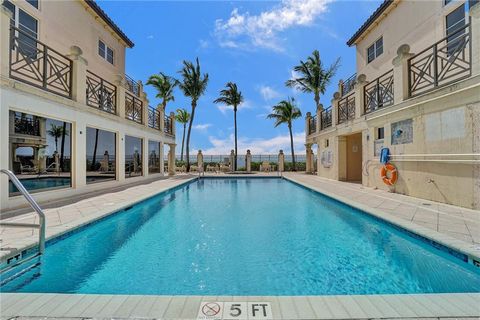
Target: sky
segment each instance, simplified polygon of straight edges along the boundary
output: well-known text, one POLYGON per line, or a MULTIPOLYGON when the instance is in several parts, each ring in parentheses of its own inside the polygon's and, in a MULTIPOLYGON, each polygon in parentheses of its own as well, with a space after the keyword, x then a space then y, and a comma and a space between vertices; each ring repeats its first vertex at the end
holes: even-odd
MULTIPOLYGON (((233 111, 227 107, 214 104, 220 90, 230 81, 236 82, 245 99, 237 113, 239 155, 250 149, 253 154, 277 154, 280 148, 290 153, 288 129, 285 124, 274 129, 273 121, 266 118, 272 106, 288 97, 295 97, 303 116, 293 123, 295 150, 300 153, 305 150, 305 116, 307 112, 316 113, 312 95, 285 87, 285 81, 293 77, 292 69, 301 60, 305 60, 315 49, 319 50, 323 64, 329 66, 340 56, 341 66, 321 100, 324 106, 329 106, 334 92, 338 90, 338 80, 347 78, 355 72, 355 47, 349 48, 345 43, 380 4, 381 0, 358 1, 310 0, 256 1, 121 1, 99 0, 99 4, 135 44, 134 48, 127 50, 126 71, 129 76, 145 83, 150 75, 160 72, 178 78, 183 59, 192 61, 198 57, 203 72, 208 73, 210 79, 206 94, 199 100, 194 119, 190 148, 194 152, 200 148, 204 154, 229 154, 233 146, 233 111)), ((167 113, 180 108, 191 109, 189 101, 178 88, 175 92, 175 101, 167 105, 167 113)), ((161 102, 155 98, 155 90, 148 86, 144 86, 152 107, 161 102)), ((177 124, 177 152, 179 154, 183 128, 177 124)))

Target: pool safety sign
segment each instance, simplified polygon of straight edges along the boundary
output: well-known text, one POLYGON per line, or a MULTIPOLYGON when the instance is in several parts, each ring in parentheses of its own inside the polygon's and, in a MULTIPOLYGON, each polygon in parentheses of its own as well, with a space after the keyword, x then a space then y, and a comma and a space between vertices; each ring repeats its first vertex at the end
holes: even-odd
POLYGON ((197 319, 208 320, 214 319, 219 320, 226 319, 224 320, 241 319, 273 319, 270 302, 217 302, 219 301, 211 302, 207 302, 203 301, 200 305, 198 312, 197 319))

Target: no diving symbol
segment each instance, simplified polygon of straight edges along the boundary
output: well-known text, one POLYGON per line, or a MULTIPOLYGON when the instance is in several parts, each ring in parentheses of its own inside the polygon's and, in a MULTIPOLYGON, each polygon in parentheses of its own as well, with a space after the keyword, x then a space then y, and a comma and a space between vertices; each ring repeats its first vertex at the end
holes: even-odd
POLYGON ((206 303, 202 308, 202 313, 206 316, 212 317, 213 316, 217 315, 220 311, 221 308, 220 305, 214 302, 209 302, 211 303, 206 303))

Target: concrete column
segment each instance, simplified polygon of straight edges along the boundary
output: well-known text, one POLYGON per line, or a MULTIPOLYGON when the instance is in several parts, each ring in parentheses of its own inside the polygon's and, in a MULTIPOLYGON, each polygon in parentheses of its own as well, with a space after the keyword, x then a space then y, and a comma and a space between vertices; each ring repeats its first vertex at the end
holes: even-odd
POLYGON ((342 79, 340 79, 338 83, 338 91, 340 95, 340 97, 342 97, 344 93, 343 92, 343 83, 344 83, 342 79))
POLYGON ((335 159, 334 157, 334 161, 337 161, 338 165, 338 180, 345 181, 347 178, 347 145, 347 138, 344 136, 337 136, 337 153, 335 159))
POLYGON ((354 88, 355 94, 354 92, 355 100, 355 118, 359 118, 363 116, 364 114, 364 103, 365 105, 364 97, 364 88, 367 83, 367 79, 365 75, 364 74, 360 74, 357 76, 357 80, 354 86, 354 88))
POLYGON ((338 123, 338 113, 339 113, 338 109, 339 101, 341 97, 341 95, 339 92, 335 92, 331 101, 332 111, 332 127, 335 127, 338 123))
POLYGON ((162 106, 163 105, 159 104, 157 105, 157 109, 159 112, 159 118, 160 132, 164 133, 165 125, 164 121, 165 117, 165 111, 162 106))
POLYGON ((250 150, 247 150, 246 157, 246 172, 250 173, 251 171, 251 161, 252 157, 251 152, 250 150))
POLYGON ((144 137, 142 139, 142 172, 144 177, 147 177, 149 174, 148 170, 149 158, 149 149, 148 151, 149 142, 148 138, 144 137))
POLYGON ((234 170, 235 153, 232 149, 229 157, 229 162, 230 162, 229 164, 230 172, 233 172, 234 170))
POLYGON ((305 122, 305 127, 306 133, 305 131, 305 136, 308 136, 310 133, 310 125, 311 113, 309 112, 306 113, 305 122))
POLYGON ((480 3, 477 4, 470 8, 469 15, 471 26, 471 36, 470 40, 472 48, 472 55, 471 59, 472 63, 472 75, 480 75, 480 41, 477 39, 480 39, 480 3))
POLYGON ((87 126, 84 121, 79 120, 72 124, 72 132, 75 132, 72 135, 72 149, 71 160, 72 186, 77 189, 86 185, 86 136, 87 126))
POLYGON ((397 104, 409 98, 408 81, 408 59, 414 55, 410 53, 410 47, 406 44, 402 44, 397 50, 397 56, 393 59, 392 63, 394 67, 393 70, 393 78, 394 104, 397 104))
POLYGON ((117 153, 116 157, 117 170, 116 168, 117 174, 117 180, 120 181, 124 181, 125 179, 125 136, 123 132, 117 132, 117 144, 116 149, 117 153))
POLYGON ((172 129, 172 135, 175 136, 176 132, 175 118, 175 114, 174 112, 170 112, 170 117, 172 129))
POLYGON ((160 172, 163 176, 165 174, 164 169, 164 142, 159 142, 159 146, 160 150, 159 149, 160 157, 160 172))
POLYGON ((313 173, 314 171, 313 156, 312 145, 311 143, 307 143, 306 145, 305 143, 306 151, 306 173, 313 173))
MULTIPOLYGON (((142 109, 142 123, 146 126, 148 126, 148 111, 149 101, 145 92, 141 91, 141 93, 140 94, 143 108, 142 109)), ((141 83, 140 80, 139 83, 141 83)), ((142 85, 141 89, 143 87, 142 85)))
POLYGON ((316 110, 316 133, 318 134, 320 132, 321 128, 321 114, 323 110, 324 109, 322 104, 320 104, 318 108, 316 110))
POLYGON ((125 84, 126 82, 123 74, 118 74, 120 75, 116 75, 116 80, 113 82, 116 86, 116 113, 120 118, 125 119, 125 84))
POLYGON ((169 148, 168 159, 168 172, 170 176, 176 175, 175 174, 175 144, 169 144, 169 148))
POLYGON ((280 172, 284 172, 285 170, 285 156, 283 150, 281 150, 279 151, 278 160, 278 171, 280 172))
POLYGON ((198 172, 202 173, 204 172, 204 168, 203 155, 201 150, 198 150, 197 158, 197 162, 198 172))
POLYGON ((0 75, 5 78, 9 78, 9 65, 10 43, 10 25, 11 13, 4 7, 0 5, 0 48, 2 48, 0 51, 0 75))
POLYGON ((82 57, 83 52, 81 48, 77 46, 70 46, 70 52, 67 56, 71 59, 73 63, 72 74, 72 99, 82 104, 86 104, 86 95, 87 83, 86 85, 87 69, 88 64, 87 60, 82 57))

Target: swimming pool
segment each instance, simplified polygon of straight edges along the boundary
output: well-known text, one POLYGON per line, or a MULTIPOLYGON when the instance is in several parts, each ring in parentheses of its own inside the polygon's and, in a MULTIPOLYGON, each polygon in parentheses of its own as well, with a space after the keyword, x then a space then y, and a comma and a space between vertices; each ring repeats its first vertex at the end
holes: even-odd
MULTIPOLYGON (((25 188, 29 191, 37 191, 38 189, 51 188, 66 187, 70 187, 71 183, 71 177, 40 177, 36 178, 30 178, 20 179, 25 188)), ((15 185, 9 180, 9 193, 15 193, 19 192, 15 185)))
POLYGON ((403 232, 348 206, 282 179, 244 179, 202 179, 175 190, 154 197, 48 245, 40 266, 7 283, 0 289, 4 292, 44 292, 112 294, 201 295, 303 295, 477 292, 480 287, 480 273, 474 267, 403 232))

